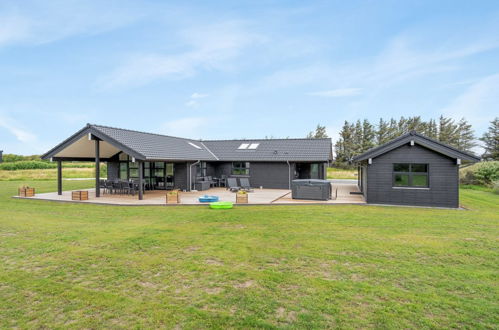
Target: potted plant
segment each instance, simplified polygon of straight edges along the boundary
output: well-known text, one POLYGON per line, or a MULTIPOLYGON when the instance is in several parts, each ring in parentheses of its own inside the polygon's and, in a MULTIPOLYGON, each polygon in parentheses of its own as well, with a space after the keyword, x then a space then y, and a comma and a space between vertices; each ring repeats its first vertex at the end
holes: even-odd
POLYGON ((166 193, 166 203, 169 204, 175 204, 180 203, 180 195, 179 190, 171 190, 166 193))
POLYGON ((18 195, 21 197, 33 197, 35 194, 35 188, 31 188, 28 186, 24 185, 19 188, 18 195))
POLYGON ((248 203, 248 194, 247 192, 243 190, 239 190, 236 194, 236 203, 248 203))

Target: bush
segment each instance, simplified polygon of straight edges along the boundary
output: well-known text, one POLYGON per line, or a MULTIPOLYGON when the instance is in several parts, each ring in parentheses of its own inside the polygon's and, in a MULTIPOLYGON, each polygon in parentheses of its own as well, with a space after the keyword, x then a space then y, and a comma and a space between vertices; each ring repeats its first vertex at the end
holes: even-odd
POLYGON ((488 162, 481 162, 461 170, 460 181, 461 184, 491 186, 494 181, 499 181, 499 161, 490 161, 488 162))
POLYGON ((43 169, 56 168, 58 164, 54 163, 38 161, 17 161, 15 162, 9 162, 0 164, 0 169, 3 170, 7 170, 11 171, 16 170, 39 169, 43 169))
MULTIPOLYGON (((44 169, 52 169, 57 168, 57 162, 39 161, 17 161, 15 162, 8 162, 0 164, 0 170, 5 170, 10 171, 21 170, 44 169)), ((63 168, 93 168, 95 165, 92 163, 71 162, 63 163, 63 168)), ((101 170, 106 170, 105 164, 101 164, 101 170)))

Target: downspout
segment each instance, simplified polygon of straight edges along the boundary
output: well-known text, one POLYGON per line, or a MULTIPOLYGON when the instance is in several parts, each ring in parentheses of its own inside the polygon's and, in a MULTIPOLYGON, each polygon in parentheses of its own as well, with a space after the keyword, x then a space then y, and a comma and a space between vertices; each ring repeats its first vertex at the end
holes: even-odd
POLYGON ((288 190, 291 190, 291 166, 289 162, 289 160, 286 161, 288 165, 288 190))
POLYGON ((190 164, 189 169, 189 191, 193 190, 192 189, 192 166, 199 164, 201 161, 199 160, 194 163, 190 164))

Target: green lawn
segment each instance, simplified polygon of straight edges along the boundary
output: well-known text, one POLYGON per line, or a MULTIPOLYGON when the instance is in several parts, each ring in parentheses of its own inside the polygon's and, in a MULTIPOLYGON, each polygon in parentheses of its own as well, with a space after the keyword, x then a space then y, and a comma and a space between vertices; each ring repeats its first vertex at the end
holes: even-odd
MULTIPOLYGON (((147 328, 166 327, 195 328, 256 327, 260 328, 327 327, 358 328, 370 327, 387 328, 494 328, 499 324, 498 279, 499 195, 471 189, 462 190, 462 202, 470 211, 364 206, 251 206, 219 211, 201 207, 120 207, 48 202, 10 199, 20 184, 28 183, 41 191, 54 191, 56 186, 54 181, 20 182, 7 181, 0 184, 0 328, 147 328)), ((77 189, 91 182, 65 182, 65 188, 77 189)))
POLYGON ((355 169, 348 169, 332 168, 328 167, 327 170, 327 178, 330 179, 357 179, 357 170, 355 169))

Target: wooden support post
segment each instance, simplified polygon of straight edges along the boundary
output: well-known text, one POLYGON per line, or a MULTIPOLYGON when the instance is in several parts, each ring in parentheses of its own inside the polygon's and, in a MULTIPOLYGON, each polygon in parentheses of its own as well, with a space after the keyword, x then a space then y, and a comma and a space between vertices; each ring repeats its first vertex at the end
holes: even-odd
POLYGON ((57 179, 58 191, 58 195, 62 195, 62 162, 63 161, 59 160, 57 162, 57 179))
POLYGON ((144 163, 143 161, 139 161, 139 191, 138 198, 139 200, 143 200, 143 167, 144 163))
POLYGON ((99 139, 95 139, 95 193, 96 197, 100 197, 100 143, 99 139))

